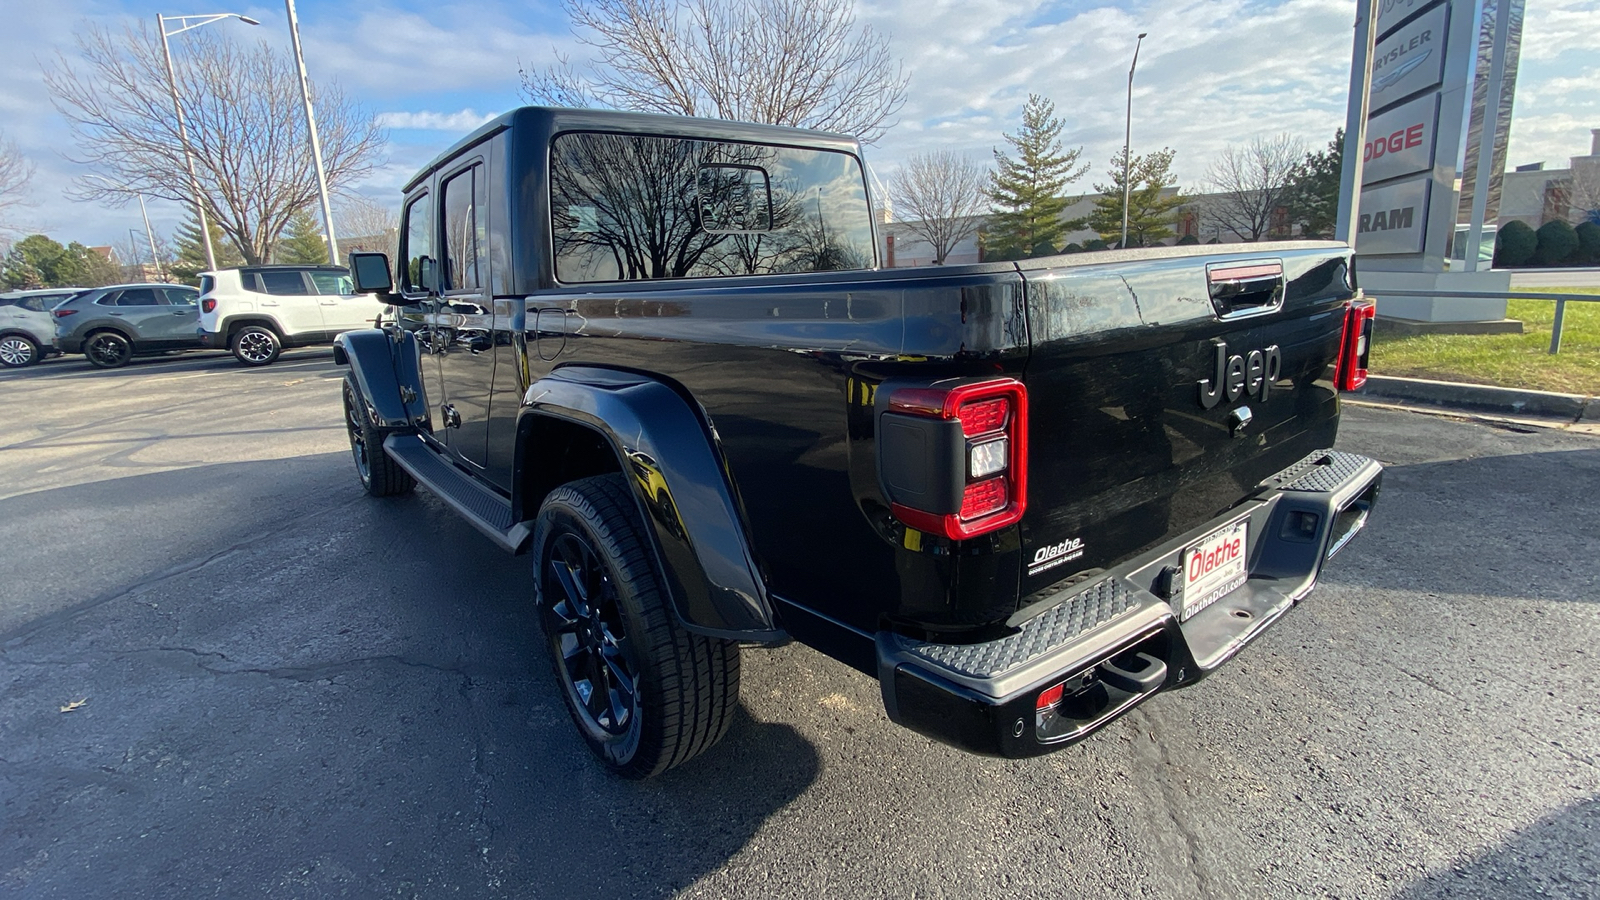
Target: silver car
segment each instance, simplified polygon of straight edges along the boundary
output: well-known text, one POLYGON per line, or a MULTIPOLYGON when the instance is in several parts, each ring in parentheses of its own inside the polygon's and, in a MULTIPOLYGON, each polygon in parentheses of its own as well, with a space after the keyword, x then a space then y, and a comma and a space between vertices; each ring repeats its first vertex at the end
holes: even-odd
POLYGON ((200 348, 197 290, 189 286, 166 284, 129 284, 109 286, 85 291, 54 307, 56 346, 64 353, 83 353, 93 365, 103 368, 124 366, 135 355, 200 348))
POLYGON ((54 345, 55 325, 50 311, 56 305, 80 292, 81 288, 61 288, 55 289, 20 291, 0 294, 0 366, 19 368, 33 365, 43 358, 58 353, 54 345))

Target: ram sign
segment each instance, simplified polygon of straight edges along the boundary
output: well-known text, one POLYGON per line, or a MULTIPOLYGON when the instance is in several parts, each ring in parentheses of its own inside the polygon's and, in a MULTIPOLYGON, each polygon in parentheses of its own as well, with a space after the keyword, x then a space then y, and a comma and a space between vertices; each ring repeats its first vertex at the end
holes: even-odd
POLYGON ((1355 250, 1362 255, 1380 255, 1420 253, 1424 248, 1430 180, 1426 175, 1361 191, 1355 250))

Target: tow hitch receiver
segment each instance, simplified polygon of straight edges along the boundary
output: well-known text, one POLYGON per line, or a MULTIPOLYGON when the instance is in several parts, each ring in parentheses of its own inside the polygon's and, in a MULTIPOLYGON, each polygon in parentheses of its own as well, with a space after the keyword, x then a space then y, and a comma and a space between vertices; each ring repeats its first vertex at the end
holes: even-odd
POLYGON ((1166 683, 1168 671, 1166 664, 1151 654, 1135 648, 1103 661, 1042 691, 1036 703, 1035 738, 1043 744, 1076 738, 1166 683))

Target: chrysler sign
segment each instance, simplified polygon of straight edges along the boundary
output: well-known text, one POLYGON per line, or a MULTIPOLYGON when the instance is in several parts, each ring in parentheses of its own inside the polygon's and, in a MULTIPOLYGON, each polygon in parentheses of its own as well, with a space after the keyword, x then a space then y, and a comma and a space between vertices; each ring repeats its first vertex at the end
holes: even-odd
POLYGON ((1419 91, 1438 85, 1443 76, 1448 5, 1440 5, 1400 28, 1377 44, 1374 50, 1372 81, 1370 92, 1370 109, 1377 111, 1419 91))
POLYGON ((1431 93, 1369 119, 1364 150, 1363 184, 1367 185, 1427 170, 1432 167, 1436 135, 1438 93, 1431 93))

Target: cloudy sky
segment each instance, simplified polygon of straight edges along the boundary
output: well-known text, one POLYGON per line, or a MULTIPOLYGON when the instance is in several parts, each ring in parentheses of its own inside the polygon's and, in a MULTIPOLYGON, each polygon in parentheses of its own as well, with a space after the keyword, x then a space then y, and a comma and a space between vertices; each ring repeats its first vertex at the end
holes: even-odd
MULTIPOLYGON (((1172 146, 1181 184, 1198 188, 1212 155, 1227 144, 1285 132, 1320 147, 1343 122, 1355 3, 1351 0, 1155 0, 1123 5, 1025 0, 859 0, 859 21, 887 33, 911 77, 908 99, 897 124, 867 155, 881 178, 909 154, 944 147, 984 158, 1016 124, 1029 91, 1055 99, 1069 145, 1081 147, 1094 168, 1081 184, 1087 191, 1121 143, 1127 68, 1135 34, 1146 31, 1134 92, 1134 152, 1172 146)), ((335 80, 390 130, 386 160, 358 192, 397 207, 399 186, 420 165, 484 119, 519 104, 518 65, 543 66, 558 48, 574 48, 564 15, 556 2, 383 0, 367 3, 300 0, 298 7, 308 69, 314 81, 335 80)), ((0 128, 37 166, 28 207, 10 215, 19 226, 86 243, 122 243, 139 221, 137 204, 121 209, 68 200, 63 194, 86 169, 71 162, 71 136, 42 86, 40 67, 62 53, 71 59, 74 31, 91 21, 113 25, 162 13, 211 12, 214 4, 193 10, 140 0, 58 0, 50 4, 9 3, 0 45, 0 128)), ((1600 0, 1528 0, 1510 163, 1565 165, 1566 157, 1589 152, 1589 128, 1600 127, 1600 0)), ((256 29, 233 21, 207 27, 288 46, 285 9, 248 0, 231 9, 262 21, 256 29)), ((159 230, 170 231, 183 217, 178 205, 156 200, 150 210, 159 230)))

